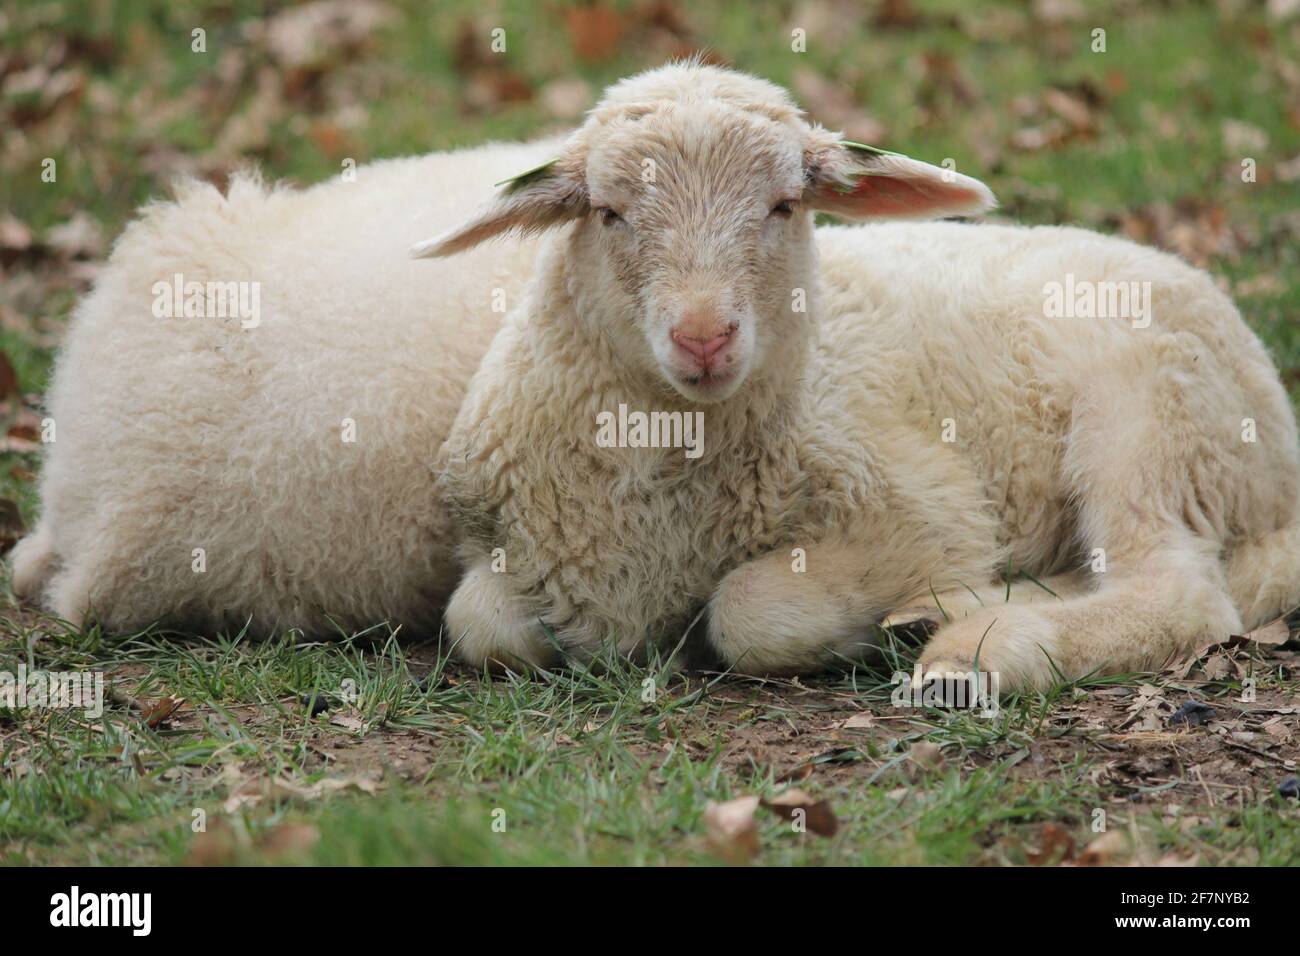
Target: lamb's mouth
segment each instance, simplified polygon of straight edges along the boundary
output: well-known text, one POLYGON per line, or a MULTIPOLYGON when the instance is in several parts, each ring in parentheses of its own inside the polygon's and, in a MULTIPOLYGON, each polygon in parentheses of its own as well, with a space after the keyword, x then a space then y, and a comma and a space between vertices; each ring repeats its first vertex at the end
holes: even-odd
POLYGON ((693 376, 682 376, 683 383, 694 388, 708 389, 722 387, 731 383, 735 376, 735 369, 710 369, 693 376))

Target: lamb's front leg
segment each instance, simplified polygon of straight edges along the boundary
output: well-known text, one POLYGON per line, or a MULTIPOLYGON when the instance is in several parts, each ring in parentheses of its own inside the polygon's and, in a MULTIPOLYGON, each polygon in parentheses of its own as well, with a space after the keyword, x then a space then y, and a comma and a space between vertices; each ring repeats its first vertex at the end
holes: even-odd
POLYGON ((729 667, 740 673, 765 675, 815 672, 836 660, 858 660, 869 654, 880 631, 873 625, 888 607, 888 597, 872 597, 862 544, 824 543, 806 549, 793 548, 774 551, 739 566, 724 577, 708 603, 708 640, 729 667))
POLYGON ((446 608, 446 631, 456 657, 470 666, 521 670, 552 664, 556 650, 548 643, 535 615, 529 613, 507 586, 506 574, 502 571, 494 571, 490 561, 485 559, 474 564, 467 571, 446 608))
POLYGON ((1113 566, 1091 594, 1056 602, 988 607, 941 627, 927 644, 920 658, 921 680, 976 671, 996 675, 1002 692, 1047 688, 1061 679, 1077 679, 1093 673, 1112 674, 1157 669, 1172 657, 1240 630, 1241 621, 1226 591, 1222 570, 1211 546, 1180 542, 1180 546, 1153 547, 1113 566))

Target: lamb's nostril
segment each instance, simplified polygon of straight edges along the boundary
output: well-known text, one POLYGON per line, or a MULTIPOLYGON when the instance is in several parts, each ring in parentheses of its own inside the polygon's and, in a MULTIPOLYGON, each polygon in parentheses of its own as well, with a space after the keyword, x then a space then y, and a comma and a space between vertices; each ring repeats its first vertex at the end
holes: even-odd
POLYGON ((671 338, 678 345, 702 361, 706 361, 710 358, 728 343, 735 331, 737 326, 733 324, 722 333, 706 338, 686 335, 676 329, 671 332, 671 338))

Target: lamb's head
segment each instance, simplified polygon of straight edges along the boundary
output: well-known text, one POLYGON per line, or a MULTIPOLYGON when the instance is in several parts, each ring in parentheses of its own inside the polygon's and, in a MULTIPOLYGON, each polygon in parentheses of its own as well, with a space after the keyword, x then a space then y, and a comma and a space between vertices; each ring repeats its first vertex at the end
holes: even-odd
POLYGON ((807 323, 806 307, 815 285, 812 216, 818 210, 849 218, 926 218, 981 212, 994 204, 990 191, 976 180, 898 155, 842 140, 839 135, 806 123, 786 92, 762 79, 691 62, 653 70, 614 85, 552 162, 512 179, 491 206, 471 222, 417 246, 414 255, 449 255, 508 231, 533 232, 575 221, 567 250, 585 331, 607 338, 622 362, 696 402, 717 402, 732 396, 755 370, 790 357, 789 343, 807 323))

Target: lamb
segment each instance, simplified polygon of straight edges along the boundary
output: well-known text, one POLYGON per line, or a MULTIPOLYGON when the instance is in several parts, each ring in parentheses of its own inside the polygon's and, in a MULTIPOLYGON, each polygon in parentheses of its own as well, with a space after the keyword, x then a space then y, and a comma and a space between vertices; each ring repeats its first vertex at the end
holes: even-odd
POLYGON ((47 397, 54 428, 41 481, 42 515, 13 556, 14 589, 77 624, 92 616, 112 630, 128 632, 157 622, 196 629, 245 627, 261 635, 283 627, 318 635, 391 623, 436 635, 445 599, 459 577, 449 515, 439 504, 429 461, 449 430, 470 377, 529 272, 534 242, 489 247, 432 269, 406 257, 413 240, 465 217, 491 193, 490 183, 542 161, 557 144, 501 145, 369 165, 306 191, 264 187, 255 176, 236 177, 226 197, 205 183, 184 184, 174 202, 153 205, 122 234, 96 287, 74 313, 47 397), (459 187, 481 180, 481 191, 459 187))
POLYGON ((1003 690, 1045 687, 1058 678, 1148 669, 1189 648, 1259 624, 1300 602, 1300 464, 1294 415, 1266 351, 1210 277, 1167 254, 1078 229, 905 221, 813 229, 817 210, 852 219, 922 219, 979 213, 995 203, 988 188, 971 177, 851 143, 804 120, 784 89, 741 74, 688 62, 619 82, 545 166, 513 182, 486 211, 415 248, 420 256, 452 256, 506 234, 549 232, 523 300, 493 339, 439 455, 439 493, 459 525, 465 573, 446 611, 447 630, 464 661, 513 667, 550 666, 560 653, 593 656, 609 642, 630 655, 681 635, 703 605, 709 644, 727 667, 753 674, 800 673, 869 654, 878 622, 894 608, 937 602, 950 617, 923 649, 924 673, 998 672, 1003 690), (596 441, 600 423, 621 409, 703 416, 701 453, 596 441), (996 579, 1008 567, 1035 577, 1009 587, 996 579))

